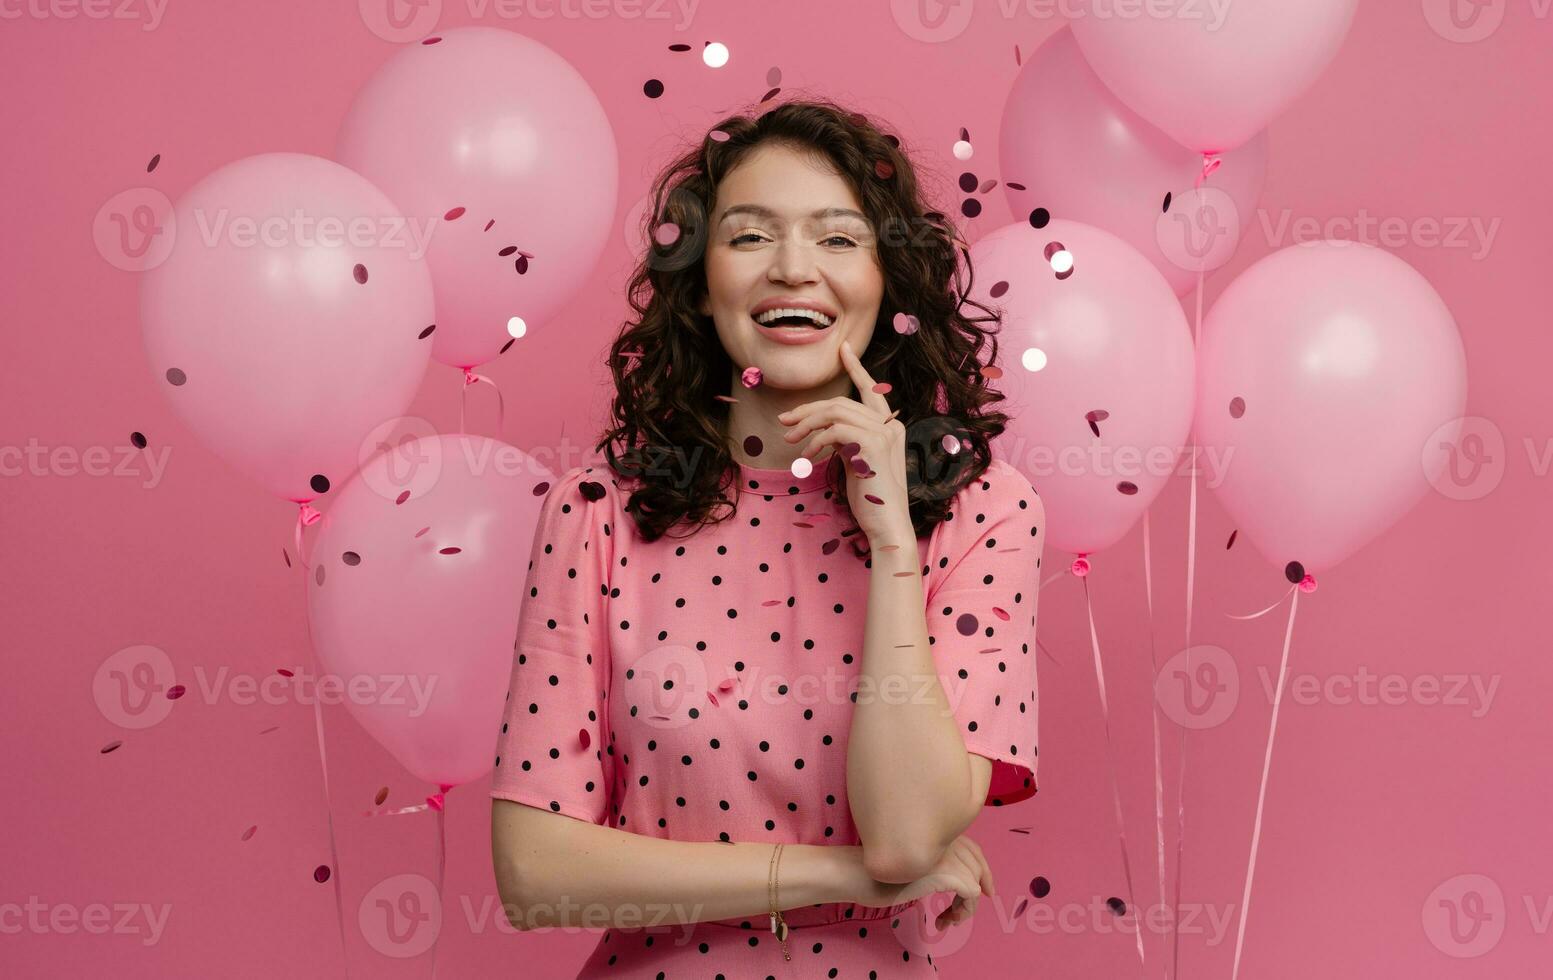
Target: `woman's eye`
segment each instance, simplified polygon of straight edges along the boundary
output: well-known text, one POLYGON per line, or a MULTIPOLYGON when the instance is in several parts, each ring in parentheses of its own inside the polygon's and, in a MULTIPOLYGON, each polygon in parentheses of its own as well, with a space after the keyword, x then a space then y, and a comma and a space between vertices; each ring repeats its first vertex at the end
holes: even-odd
POLYGON ((754 233, 744 233, 731 240, 730 244, 735 245, 743 243, 746 240, 757 240, 761 237, 754 233))
POLYGON ((850 239, 840 235, 834 235, 824 240, 827 242, 840 242, 842 245, 855 246, 857 244, 850 239))

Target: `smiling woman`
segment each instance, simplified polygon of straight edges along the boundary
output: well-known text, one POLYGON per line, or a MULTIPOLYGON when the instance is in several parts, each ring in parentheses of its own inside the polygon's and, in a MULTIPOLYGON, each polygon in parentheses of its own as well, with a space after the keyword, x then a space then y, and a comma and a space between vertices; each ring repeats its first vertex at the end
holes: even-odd
POLYGON ((913 168, 896 143, 865 118, 828 103, 799 102, 724 121, 657 181, 649 250, 631 285, 636 315, 613 345, 614 423, 599 443, 612 469, 575 467, 550 486, 535 533, 493 777, 493 858, 503 901, 517 926, 608 926, 579 977, 934 977, 933 956, 916 941, 923 896, 952 893, 938 926, 965 921, 996 885, 982 849, 964 832, 984 806, 1015 803, 1035 794, 1037 714, 1034 638, 1045 512, 1030 482, 988 448, 1005 423, 980 370, 997 356, 990 315, 966 317, 953 229, 920 203, 913 168), (663 467, 667 452, 690 467, 663 467))

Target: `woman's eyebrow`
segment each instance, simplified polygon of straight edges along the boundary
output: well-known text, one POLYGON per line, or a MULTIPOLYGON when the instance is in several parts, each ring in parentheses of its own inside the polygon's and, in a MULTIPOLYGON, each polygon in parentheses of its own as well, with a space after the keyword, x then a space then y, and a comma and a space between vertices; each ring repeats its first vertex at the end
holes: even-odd
MULTIPOLYGON (((761 205, 751 204, 732 205, 724 211, 718 220, 720 223, 735 215, 748 214, 761 218, 771 219, 778 216, 774 211, 761 205)), ((867 221, 866 215, 853 209, 838 207, 819 208, 809 216, 816 219, 834 217, 849 217, 867 221)))

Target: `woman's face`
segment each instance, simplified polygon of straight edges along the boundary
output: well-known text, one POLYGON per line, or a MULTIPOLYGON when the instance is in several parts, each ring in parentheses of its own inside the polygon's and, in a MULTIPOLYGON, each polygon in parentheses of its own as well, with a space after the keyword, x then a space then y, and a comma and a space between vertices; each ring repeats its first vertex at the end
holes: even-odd
POLYGON ((705 260, 708 293, 701 303, 701 312, 713 317, 718 335, 737 372, 753 365, 761 368, 763 386, 796 391, 820 388, 846 373, 840 358, 840 344, 845 338, 861 357, 872 336, 884 289, 874 232, 847 182, 820 159, 771 143, 756 149, 719 183, 715 196, 705 260), (802 326, 760 325, 755 318, 763 309, 805 306, 822 311, 831 320, 802 326))

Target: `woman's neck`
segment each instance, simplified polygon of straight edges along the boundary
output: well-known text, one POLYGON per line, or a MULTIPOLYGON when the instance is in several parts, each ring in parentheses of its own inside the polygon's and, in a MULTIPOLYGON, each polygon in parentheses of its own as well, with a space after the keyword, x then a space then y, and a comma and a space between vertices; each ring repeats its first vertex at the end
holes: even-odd
MULTIPOLYGON (((842 374, 824 387, 799 391, 777 389, 763 384, 749 389, 741 383, 739 371, 732 372, 729 390, 736 401, 730 405, 726 435, 731 455, 738 463, 762 469, 789 469, 809 437, 790 443, 783 438, 791 429, 778 418, 780 414, 801 405, 834 397, 852 397, 854 385, 842 374), (748 441, 751 435, 760 441, 758 447, 748 441), (758 454, 747 453, 747 447, 759 450, 758 454)), ((826 445, 812 461, 817 464, 829 457, 834 448, 826 445)))

